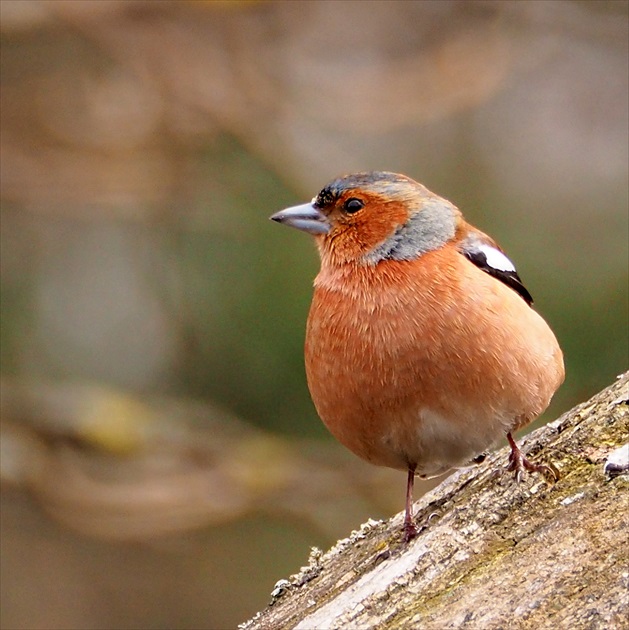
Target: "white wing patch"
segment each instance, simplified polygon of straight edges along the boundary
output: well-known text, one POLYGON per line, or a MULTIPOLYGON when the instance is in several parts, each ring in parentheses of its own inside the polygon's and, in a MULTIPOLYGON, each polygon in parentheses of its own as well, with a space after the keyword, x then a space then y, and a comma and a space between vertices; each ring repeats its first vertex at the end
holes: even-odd
POLYGON ((491 246, 484 244, 480 244, 476 247, 486 256, 487 265, 497 270, 505 272, 516 272, 515 266, 513 264, 503 253, 491 246))

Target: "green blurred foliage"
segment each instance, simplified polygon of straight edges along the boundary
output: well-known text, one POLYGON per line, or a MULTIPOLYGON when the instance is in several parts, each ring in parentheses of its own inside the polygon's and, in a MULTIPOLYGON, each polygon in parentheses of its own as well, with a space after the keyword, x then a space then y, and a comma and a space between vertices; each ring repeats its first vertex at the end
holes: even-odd
POLYGON ((288 238, 267 220, 273 210, 290 204, 298 193, 288 190, 282 181, 251 155, 233 137, 222 137, 205 151, 201 161, 202 177, 213 178, 218 171, 222 173, 219 195, 199 200, 200 211, 216 217, 208 228, 195 231, 181 224, 164 232, 163 241, 182 281, 181 293, 184 303, 172 304, 174 320, 183 322, 182 336, 185 346, 178 381, 184 394, 211 398, 227 406, 257 425, 300 435, 323 435, 308 398, 303 367, 303 334, 316 262, 315 247, 306 239, 288 238))

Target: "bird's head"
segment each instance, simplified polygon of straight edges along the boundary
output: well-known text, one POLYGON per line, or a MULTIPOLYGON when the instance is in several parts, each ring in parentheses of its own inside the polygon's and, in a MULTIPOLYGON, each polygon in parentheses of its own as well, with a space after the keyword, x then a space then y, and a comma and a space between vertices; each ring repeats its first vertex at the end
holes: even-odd
POLYGON ((364 172, 340 177, 329 184, 309 203, 288 208, 272 215, 270 219, 314 235, 323 261, 335 264, 351 263, 373 265, 383 260, 412 260, 431 250, 437 249, 453 238, 460 220, 460 212, 453 205, 406 176, 389 172, 364 172))

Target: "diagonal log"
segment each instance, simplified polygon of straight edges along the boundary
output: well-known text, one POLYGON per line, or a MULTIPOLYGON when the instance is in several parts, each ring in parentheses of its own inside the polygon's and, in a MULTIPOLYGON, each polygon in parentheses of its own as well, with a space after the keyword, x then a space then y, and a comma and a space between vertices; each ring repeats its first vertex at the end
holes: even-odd
POLYGON ((363 629, 416 628, 440 630, 447 628, 535 628, 629 628, 629 451, 629 371, 603 391, 522 440, 523 450, 537 462, 552 462, 561 478, 554 484, 533 473, 517 485, 510 475, 500 473, 507 459, 507 448, 491 455, 480 468, 459 470, 415 504, 420 535, 408 545, 401 544, 402 513, 387 522, 370 521, 324 554, 314 549, 307 567, 276 586, 270 606, 239 627, 243 630, 282 629, 363 629))

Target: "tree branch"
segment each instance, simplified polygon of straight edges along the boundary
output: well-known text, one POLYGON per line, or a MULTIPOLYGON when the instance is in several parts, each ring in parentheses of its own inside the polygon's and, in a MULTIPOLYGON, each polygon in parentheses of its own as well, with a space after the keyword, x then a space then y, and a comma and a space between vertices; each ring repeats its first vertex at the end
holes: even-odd
POLYGON ((620 451, 629 433, 629 371, 608 388, 522 440, 523 450, 536 461, 551 461, 561 476, 553 485, 539 475, 527 475, 520 485, 508 474, 500 474, 507 460, 507 448, 491 455, 481 467, 457 471, 414 505, 421 534, 406 547, 401 542, 402 513, 387 522, 371 521, 324 554, 314 549, 308 566, 276 587, 271 605, 240 626, 242 630, 356 628, 366 629, 420 628, 424 630, 450 628, 620 628, 629 619, 629 508, 627 447, 620 451))

